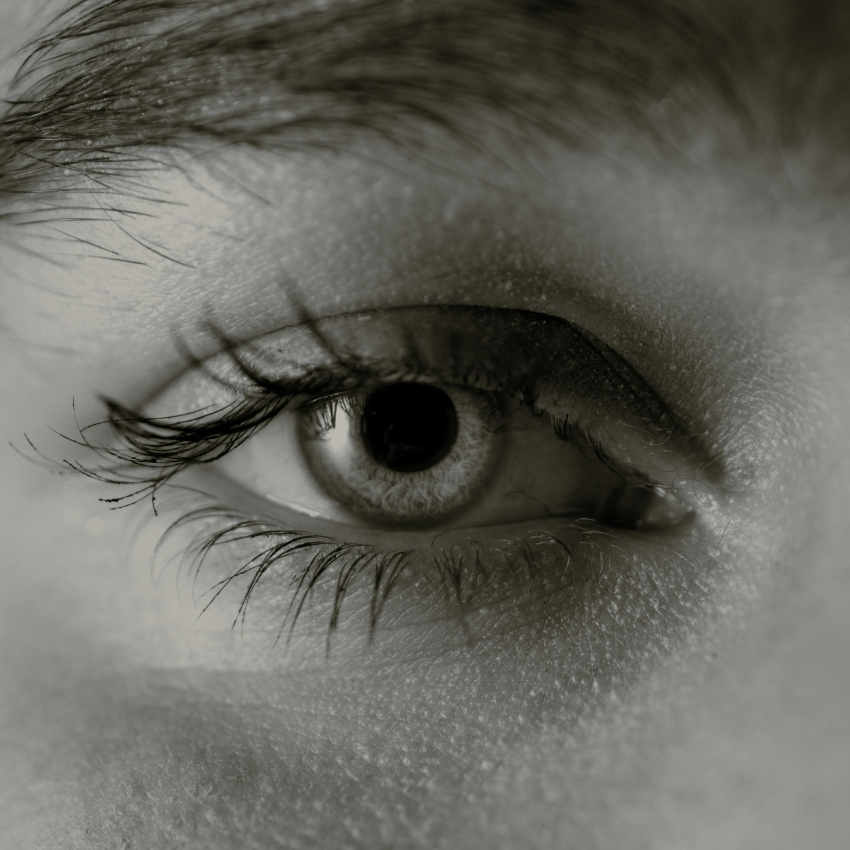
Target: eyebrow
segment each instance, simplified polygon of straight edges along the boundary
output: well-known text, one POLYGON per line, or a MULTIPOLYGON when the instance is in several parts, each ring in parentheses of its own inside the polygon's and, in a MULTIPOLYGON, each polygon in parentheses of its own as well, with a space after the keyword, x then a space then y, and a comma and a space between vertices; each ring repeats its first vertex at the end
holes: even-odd
POLYGON ((686 2, 682 0, 483 0, 414 2, 375 0, 297 2, 293 0, 77 0, 30 46, 0 125, 0 194, 13 194, 36 180, 83 172, 106 180, 117 168, 145 162, 151 149, 201 139, 224 143, 286 148, 332 144, 355 133, 369 132, 410 143, 424 123, 476 144, 483 116, 500 116, 518 127, 535 127, 578 146, 601 130, 624 129, 658 135, 659 112, 672 111, 683 123, 716 113, 729 117, 751 144, 802 145, 803 129, 828 121, 843 131, 847 37, 835 38, 836 22, 849 22, 839 0, 756 0, 752 4, 686 2))

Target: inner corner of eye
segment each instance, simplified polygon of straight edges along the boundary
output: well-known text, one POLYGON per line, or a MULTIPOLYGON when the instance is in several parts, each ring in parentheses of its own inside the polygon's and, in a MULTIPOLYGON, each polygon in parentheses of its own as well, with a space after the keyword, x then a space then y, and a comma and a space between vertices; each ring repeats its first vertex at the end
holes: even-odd
POLYGON ((597 518, 601 523, 639 530, 659 530, 680 527, 695 517, 695 510, 673 492, 663 487, 631 483, 625 480, 621 486, 612 490, 600 508, 597 518))

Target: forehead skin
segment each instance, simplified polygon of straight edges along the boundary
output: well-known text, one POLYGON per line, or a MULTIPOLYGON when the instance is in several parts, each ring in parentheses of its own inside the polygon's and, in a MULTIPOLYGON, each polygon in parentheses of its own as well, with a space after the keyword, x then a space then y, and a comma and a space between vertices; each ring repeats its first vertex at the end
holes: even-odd
MULTIPOLYGON (((146 563, 121 567, 128 526, 95 504, 100 491, 50 477, 8 453, 0 467, 4 544, 0 599, 1 752, 0 831, 9 847, 452 847, 839 848, 847 844, 850 734, 848 525, 846 519, 850 394, 845 204, 833 185, 821 185, 808 149, 783 152, 781 174, 755 150, 733 159, 690 149, 691 169, 621 138, 605 138, 598 150, 565 150, 548 140, 516 162, 516 144, 494 134, 484 156, 433 133, 416 158, 370 142, 350 156, 234 154, 216 163, 232 182, 193 166, 151 177, 151 192, 168 191, 178 204, 133 222, 132 236, 187 264, 151 260, 149 250, 98 221, 68 232, 145 264, 128 272, 87 259, 54 265, 3 252, 2 439, 20 443, 20 433, 68 426, 71 395, 85 422, 96 391, 142 398, 174 373, 170 329, 188 330, 212 303, 234 334, 248 337, 293 319, 279 295, 281 274, 297 277, 320 309, 356 309, 399 302, 473 301, 573 315, 609 334, 665 396, 681 400, 721 443, 742 448, 742 511, 717 546, 732 578, 716 611, 637 688, 589 713, 575 710, 576 692, 536 701, 560 660, 553 646, 550 666, 529 650, 525 671, 507 648, 471 661, 463 648, 431 658, 428 643, 399 660, 379 648, 371 663, 354 653, 335 666, 287 670, 229 643, 223 624, 178 617, 151 587, 146 563), (105 521, 104 537, 85 531, 90 516, 105 521)), ((776 5, 752 3, 753 19, 776 5)), ((35 232, 24 247, 44 248, 35 232)))

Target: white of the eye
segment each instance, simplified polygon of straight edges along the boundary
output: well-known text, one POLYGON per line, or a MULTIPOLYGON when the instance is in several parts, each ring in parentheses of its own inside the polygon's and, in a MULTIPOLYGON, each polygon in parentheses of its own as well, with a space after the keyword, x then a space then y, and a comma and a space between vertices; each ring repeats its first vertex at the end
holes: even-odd
POLYGON ((315 480, 315 476, 308 467, 298 446, 298 420, 294 414, 284 413, 239 447, 216 462, 217 470, 249 491, 272 503, 313 518, 338 517, 346 509, 327 495, 315 480))

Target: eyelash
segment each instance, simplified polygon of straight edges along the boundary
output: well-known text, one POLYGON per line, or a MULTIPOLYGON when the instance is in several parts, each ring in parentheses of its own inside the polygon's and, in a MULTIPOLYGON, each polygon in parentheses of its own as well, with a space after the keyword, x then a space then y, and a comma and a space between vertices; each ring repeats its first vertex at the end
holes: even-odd
MULTIPOLYGON (((207 557, 215 547, 254 541, 269 541, 262 550, 205 592, 210 597, 201 611, 206 611, 230 585, 242 578, 250 577, 237 608, 233 626, 244 625, 250 600, 263 577, 297 553, 307 558, 306 565, 295 571, 289 580, 293 595, 281 620, 277 640, 288 630, 287 646, 303 609, 321 581, 334 590, 327 626, 328 648, 339 623, 343 602, 353 581, 363 575, 371 573, 371 594, 369 602, 369 635, 373 634, 389 594, 412 560, 420 558, 420 568, 430 569, 462 618, 466 606, 465 589, 471 576, 467 575, 464 554, 458 546, 426 552, 412 549, 384 552, 365 544, 343 542, 321 535, 275 527, 256 519, 246 518, 221 506, 205 506, 185 513, 170 526, 160 539, 160 545, 174 532, 192 522, 205 520, 222 521, 222 526, 213 532, 202 531, 185 550, 183 563, 188 566, 190 579, 195 583, 207 557)), ((529 545, 517 537, 513 564, 528 570, 535 561, 529 545)), ((557 544, 565 557, 572 556, 565 544, 548 534, 546 540, 557 544)), ((477 554, 470 550, 477 569, 482 568, 477 554)))
MULTIPOLYGON (((332 366, 314 369, 301 378, 288 381, 266 377, 239 352, 235 343, 212 327, 223 353, 248 385, 247 389, 224 383, 239 396, 225 407, 160 418, 146 416, 112 399, 102 398, 108 414, 106 420, 80 429, 75 444, 89 449, 104 461, 100 466, 65 460, 65 467, 99 482, 132 488, 119 496, 100 498, 114 509, 132 506, 150 497, 153 517, 158 515, 157 496, 180 473, 196 465, 212 463, 235 449, 284 411, 300 409, 297 401, 313 406, 325 401, 329 417, 347 394, 387 380, 448 379, 425 372, 413 343, 392 369, 367 363, 351 353, 338 351, 308 319, 308 327, 332 358, 332 366), (89 440, 89 431, 107 424, 117 440, 110 445, 89 440)), ((412 559, 423 557, 463 617, 467 582, 481 578, 481 552, 452 547, 384 552, 366 544, 342 542, 326 536, 280 527, 216 503, 187 509, 163 532, 157 550, 176 532, 197 521, 203 527, 182 554, 194 586, 209 555, 219 547, 263 541, 263 548, 204 593, 211 596, 201 611, 206 611, 234 581, 249 578, 232 625, 244 624, 249 604, 261 579, 296 553, 307 558, 306 565, 291 576, 293 595, 278 632, 278 640, 288 627, 287 645, 298 620, 313 591, 320 583, 335 588, 327 629, 328 648, 339 623, 342 604, 354 579, 371 572, 369 634, 373 634, 389 593, 412 559), (470 575, 469 561, 478 574, 470 575)), ((568 420, 550 417, 556 438, 587 446, 596 458, 627 479, 642 486, 655 486, 633 471, 622 469, 593 439, 568 420)), ((518 537, 513 541, 502 539, 499 547, 513 549, 514 565, 528 572, 538 559, 527 539, 518 537)), ((542 530, 536 537, 554 546, 567 563, 572 555, 566 544, 542 530)), ((485 381, 491 391, 509 394, 512 388, 498 387, 497 378, 476 372, 476 381, 485 381)), ((190 368, 208 372, 206 364, 183 347, 190 368)), ((465 377, 453 374, 452 380, 462 384, 465 377)), ((524 402, 534 407, 534 399, 522 398, 524 402)))

